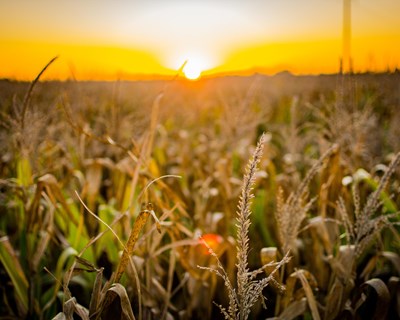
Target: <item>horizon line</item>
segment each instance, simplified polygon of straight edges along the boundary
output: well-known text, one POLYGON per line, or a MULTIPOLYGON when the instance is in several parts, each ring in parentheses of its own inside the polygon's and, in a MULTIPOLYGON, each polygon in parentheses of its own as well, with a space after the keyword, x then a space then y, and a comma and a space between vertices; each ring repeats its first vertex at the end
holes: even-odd
MULTIPOLYGON (((340 71, 340 67, 336 72, 294 72, 290 70, 290 68, 277 71, 267 70, 272 68, 257 67, 240 70, 216 72, 209 72, 206 70, 202 72, 203 74, 197 79, 193 80, 187 79, 183 73, 178 70, 174 73, 172 72, 167 74, 159 73, 138 73, 134 74, 132 73, 116 72, 114 78, 110 77, 88 78, 78 78, 73 75, 66 77, 43 78, 42 82, 50 81, 68 82, 66 81, 89 82, 102 82, 125 81, 163 81, 170 80, 174 78, 191 82, 228 77, 249 77, 257 75, 272 77, 285 74, 286 75, 302 77, 303 76, 317 76, 330 75, 351 74, 355 75, 372 74, 394 74, 400 72, 400 66, 391 67, 387 66, 387 68, 378 70, 354 70, 344 73, 340 71)), ((23 78, 13 77, 9 77, 0 75, 0 81, 25 82, 29 82, 33 80, 23 78)), ((33 75, 32 79, 36 76, 37 75, 33 75)))

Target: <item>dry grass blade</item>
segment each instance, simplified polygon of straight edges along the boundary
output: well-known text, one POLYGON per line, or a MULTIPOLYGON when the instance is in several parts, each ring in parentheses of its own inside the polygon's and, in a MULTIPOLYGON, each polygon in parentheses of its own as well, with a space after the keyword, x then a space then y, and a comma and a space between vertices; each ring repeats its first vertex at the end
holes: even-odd
POLYGON ((169 305, 169 302, 171 298, 172 287, 173 277, 176 266, 176 257, 174 253, 171 253, 170 256, 169 266, 168 273, 168 279, 167 288, 165 296, 165 304, 164 309, 162 313, 162 319, 166 319, 167 314, 169 305))
POLYGON ((49 240, 50 242, 51 237, 50 233, 46 231, 41 231, 39 235, 40 239, 35 253, 33 258, 32 263, 33 270, 37 270, 40 262, 42 259, 48 246, 49 240))
POLYGON ((86 210, 96 219, 106 226, 113 234, 121 245, 125 250, 125 247, 123 243, 119 237, 113 229, 105 222, 90 210, 83 201, 77 192, 75 190, 75 193, 77 196, 79 200, 86 210))
POLYGON ((150 186, 154 183, 162 179, 169 178, 176 178, 181 179, 182 177, 178 175, 163 175, 149 182, 139 195, 138 194, 137 201, 140 201, 143 195, 145 195, 150 186))
POLYGON ((32 82, 25 96, 23 103, 23 108, 21 114, 21 123, 20 121, 21 128, 23 131, 25 124, 25 118, 27 109, 28 109, 31 96, 33 90, 36 84, 39 80, 42 75, 46 70, 58 57, 57 55, 56 57, 52 58, 40 72, 37 76, 32 82))
POLYGON ((304 270, 299 270, 295 272, 297 276, 300 280, 303 288, 304 289, 308 304, 311 311, 312 317, 315 320, 319 320, 320 318, 319 311, 318 313, 317 303, 308 280, 307 279, 304 270))
MULTIPOLYGON (((52 306, 56 298, 57 298, 58 288, 62 287, 62 283, 61 282, 48 268, 44 267, 43 270, 49 274, 54 280, 57 285, 56 286, 56 290, 54 290, 54 293, 52 297, 51 297, 43 308, 42 311, 44 315, 44 313, 45 311, 52 306)), ((43 315, 42 315, 41 319, 43 319, 43 315)))

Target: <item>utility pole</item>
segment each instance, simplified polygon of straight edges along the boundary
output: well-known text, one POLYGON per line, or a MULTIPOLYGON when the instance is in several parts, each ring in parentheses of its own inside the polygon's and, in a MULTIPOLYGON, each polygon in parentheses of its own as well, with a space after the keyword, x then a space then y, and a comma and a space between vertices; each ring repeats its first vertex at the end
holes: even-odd
POLYGON ((341 64, 340 69, 341 73, 352 73, 353 70, 351 54, 351 0, 343 0, 343 21, 342 48, 342 53, 341 64))

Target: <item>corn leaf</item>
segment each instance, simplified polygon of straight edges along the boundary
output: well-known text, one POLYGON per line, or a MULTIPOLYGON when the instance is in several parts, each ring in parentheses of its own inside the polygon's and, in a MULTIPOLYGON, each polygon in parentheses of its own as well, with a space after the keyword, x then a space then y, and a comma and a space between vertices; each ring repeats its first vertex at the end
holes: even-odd
POLYGON ((7 236, 0 238, 0 260, 7 272, 14 286, 15 290, 18 300, 21 304, 24 313, 26 313, 28 309, 28 290, 29 284, 27 279, 23 271, 19 261, 17 255, 10 242, 7 236))

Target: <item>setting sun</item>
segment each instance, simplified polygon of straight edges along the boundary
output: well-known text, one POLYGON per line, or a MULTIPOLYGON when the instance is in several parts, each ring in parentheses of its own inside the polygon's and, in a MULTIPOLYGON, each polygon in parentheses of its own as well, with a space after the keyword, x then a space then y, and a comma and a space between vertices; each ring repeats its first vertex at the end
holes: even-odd
POLYGON ((184 77, 189 80, 196 80, 205 75, 209 75, 210 70, 215 69, 219 64, 217 57, 212 57, 212 54, 203 50, 195 48, 189 49, 191 50, 186 50, 182 53, 169 55, 164 61, 165 65, 173 70, 177 70, 181 69, 184 77))
POLYGON ((194 61, 188 61, 183 70, 183 72, 186 78, 190 80, 196 80, 200 77, 203 70, 202 69, 201 65, 197 63, 194 61))

